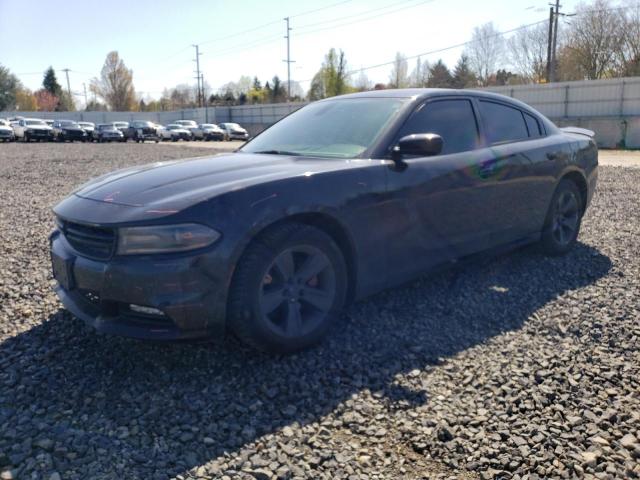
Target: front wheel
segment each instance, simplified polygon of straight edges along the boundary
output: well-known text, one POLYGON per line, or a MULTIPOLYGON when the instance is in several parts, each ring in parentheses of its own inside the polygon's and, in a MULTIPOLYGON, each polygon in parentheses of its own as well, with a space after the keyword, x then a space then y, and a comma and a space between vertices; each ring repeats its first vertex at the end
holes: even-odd
POLYGON ((334 318, 345 303, 347 287, 347 274, 344 258, 340 249, 329 235, 314 227, 295 223, 290 223, 275 227, 262 234, 252 242, 239 262, 230 290, 229 301, 229 320, 231 328, 238 338, 257 349, 277 353, 289 353, 306 348, 319 342, 327 332, 334 318))
POLYGON ((559 184, 553 196, 546 219, 541 241, 543 251, 549 255, 562 255, 568 252, 575 244, 579 233, 583 211, 582 206, 583 205, 581 193, 575 183, 564 178, 559 184))

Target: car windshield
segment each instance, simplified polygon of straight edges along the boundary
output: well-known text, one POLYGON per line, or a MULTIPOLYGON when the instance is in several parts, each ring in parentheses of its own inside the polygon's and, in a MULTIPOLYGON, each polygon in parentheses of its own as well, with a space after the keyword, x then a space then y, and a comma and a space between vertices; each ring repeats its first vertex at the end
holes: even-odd
POLYGON ((398 113, 401 107, 409 99, 397 98, 357 98, 355 99, 338 99, 313 103, 293 113, 267 130, 243 147, 240 151, 250 153, 293 154, 332 158, 355 158, 371 147, 384 129, 398 113))
POLYGON ((79 126, 76 122, 70 121, 61 121, 60 124, 61 126, 66 127, 79 127, 79 126))
POLYGON ((77 124, 83 127, 93 127, 93 124, 84 122, 80 122, 77 124))
POLYGON ((40 120, 27 120, 26 119, 25 124, 31 126, 37 126, 35 125, 42 126, 47 124, 44 121, 40 120))

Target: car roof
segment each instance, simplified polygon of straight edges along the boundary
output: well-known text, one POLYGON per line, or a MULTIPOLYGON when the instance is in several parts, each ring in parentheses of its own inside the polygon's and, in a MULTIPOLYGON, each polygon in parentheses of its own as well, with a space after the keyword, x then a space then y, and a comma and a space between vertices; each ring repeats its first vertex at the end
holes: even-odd
POLYGON ((408 88, 406 89, 394 89, 376 90, 360 92, 327 98, 319 101, 324 102, 339 99, 366 98, 409 98, 418 101, 441 96, 471 96, 488 100, 494 100, 509 103, 521 109, 541 115, 540 113, 525 103, 511 97, 491 92, 475 89, 459 89, 437 88, 408 88))

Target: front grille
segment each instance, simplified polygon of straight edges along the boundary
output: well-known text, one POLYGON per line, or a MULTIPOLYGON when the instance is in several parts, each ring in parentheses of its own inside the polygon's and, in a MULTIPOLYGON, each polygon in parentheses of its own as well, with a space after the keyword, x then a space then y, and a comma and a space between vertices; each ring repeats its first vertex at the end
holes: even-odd
POLYGON ((49 132, 47 131, 37 130, 33 130, 29 132, 29 135, 35 137, 47 137, 49 136, 49 132))
POLYGON ((79 254, 92 258, 101 259, 108 259, 113 255, 116 245, 116 235, 113 229, 91 226, 65 221, 60 221, 62 232, 69 243, 79 254))

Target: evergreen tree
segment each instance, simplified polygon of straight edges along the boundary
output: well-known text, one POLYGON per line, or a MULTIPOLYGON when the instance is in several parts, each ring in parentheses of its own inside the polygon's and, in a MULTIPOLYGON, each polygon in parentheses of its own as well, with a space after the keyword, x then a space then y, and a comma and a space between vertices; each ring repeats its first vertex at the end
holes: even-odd
POLYGON ((271 97, 270 99, 272 103, 276 103, 285 101, 286 95, 286 90, 284 86, 277 75, 272 78, 271 97))
POLYGON ((62 88, 57 79, 54 69, 50 66, 45 72, 42 84, 45 90, 57 97, 60 97, 62 93, 62 88))
POLYGON ((476 76, 471 69, 469 63, 469 58, 463 54, 458 61, 454 69, 452 85, 455 88, 468 88, 477 86, 478 81, 476 76))
POLYGON ((452 86, 453 78, 449 70, 440 58, 430 69, 430 77, 427 86, 433 88, 451 88, 452 86))
POLYGON ((256 75, 253 80, 253 84, 252 89, 256 91, 258 91, 262 89, 262 86, 260 81, 256 75))

